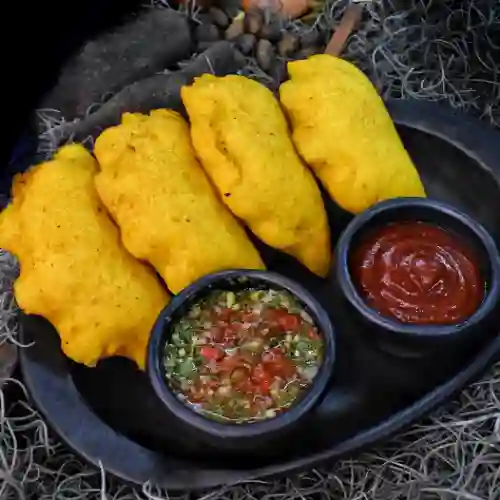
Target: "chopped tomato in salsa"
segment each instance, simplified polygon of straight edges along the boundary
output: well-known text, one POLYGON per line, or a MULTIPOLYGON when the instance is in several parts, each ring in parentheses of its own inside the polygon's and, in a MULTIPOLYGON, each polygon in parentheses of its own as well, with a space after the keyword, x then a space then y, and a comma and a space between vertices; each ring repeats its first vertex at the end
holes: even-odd
POLYGON ((323 338, 308 313, 290 293, 284 291, 251 289, 234 292, 230 291, 216 291, 193 307, 174 327, 169 341, 166 345, 164 362, 166 378, 178 398, 207 417, 235 423, 250 422, 274 417, 291 406, 299 396, 312 382, 321 364, 323 355, 323 338))

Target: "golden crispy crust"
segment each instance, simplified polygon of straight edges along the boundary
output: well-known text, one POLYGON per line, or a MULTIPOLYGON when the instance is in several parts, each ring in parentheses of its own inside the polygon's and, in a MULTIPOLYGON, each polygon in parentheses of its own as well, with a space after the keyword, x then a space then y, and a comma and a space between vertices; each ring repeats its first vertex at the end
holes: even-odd
POLYGON ((94 186, 94 176, 98 168, 93 158, 82 146, 72 145, 61 149, 52 160, 32 168, 27 173, 17 176, 14 183, 12 203, 0 214, 0 246, 14 253, 20 260, 21 274, 15 285, 15 295, 20 306, 26 313, 44 316, 55 326, 61 338, 61 346, 66 355, 76 361, 91 366, 104 357, 120 354, 135 360, 140 367, 144 367, 146 346, 151 328, 158 314, 168 301, 168 296, 152 270, 135 260, 121 244, 118 231, 101 204, 94 186))
POLYGON ((96 177, 96 186, 104 203, 120 227, 124 244, 135 257, 147 261, 153 265, 171 290, 176 293, 202 276, 220 270, 236 268, 264 268, 261 258, 239 223, 224 206, 197 161, 191 144, 188 125, 178 113, 166 110, 155 110, 149 116, 138 114, 124 114, 121 125, 106 130, 96 141, 94 152, 101 166, 101 171, 96 177))
POLYGON ((320 179, 331 196, 343 209, 357 214, 378 202, 389 198, 411 196, 425 196, 425 192, 417 171, 403 145, 381 98, 366 76, 351 63, 329 55, 315 55, 306 60, 290 62, 287 68, 291 79, 280 86, 280 98, 290 120, 294 142, 300 154, 320 179))
POLYGON ((290 139, 286 121, 276 100, 270 91, 255 81, 240 76, 232 75, 221 78, 203 74, 192 86, 182 88, 182 98, 191 120, 191 135, 195 149, 203 167, 220 193, 223 200, 235 215, 242 219, 255 234, 266 243, 295 257, 316 274, 324 276, 328 273, 331 256, 329 226, 319 189, 312 175, 299 158, 290 139))

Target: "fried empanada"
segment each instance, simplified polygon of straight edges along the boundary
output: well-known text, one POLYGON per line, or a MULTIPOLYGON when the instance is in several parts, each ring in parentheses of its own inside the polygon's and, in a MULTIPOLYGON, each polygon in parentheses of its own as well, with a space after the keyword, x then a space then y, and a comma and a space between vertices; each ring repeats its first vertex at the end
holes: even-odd
POLYGON ((150 262, 163 278, 170 290, 176 293, 202 276, 220 270, 240 268, 263 269, 264 264, 243 228, 222 203, 196 159, 192 146, 187 122, 177 112, 166 110, 155 110, 150 115, 124 114, 121 125, 105 130, 96 141, 94 151, 102 170, 96 177, 96 186, 102 200, 120 227, 125 246, 135 257, 150 262))
POLYGON ((328 272, 331 258, 329 226, 320 191, 311 173, 302 163, 290 139, 287 124, 277 101, 269 90, 259 83, 241 76, 232 75, 220 78, 210 75, 204 75, 195 80, 194 84, 182 88, 182 98, 191 122, 191 135, 198 157, 228 207, 247 224, 251 231, 266 243, 295 257, 316 274, 324 277, 328 272))
POLYGON ((290 119, 294 142, 301 156, 318 176, 333 199, 344 209, 353 213, 358 213, 382 200, 399 197, 425 197, 425 191, 417 171, 399 137, 389 114, 376 90, 366 76, 357 68, 347 61, 328 55, 316 55, 307 59, 288 63, 289 80, 280 86, 280 100, 290 119))
POLYGON ((21 273, 14 286, 15 296, 19 305, 26 313, 43 316, 53 324, 60 336, 62 349, 69 358, 89 366, 95 365, 99 359, 115 355, 122 355, 135 360, 139 367, 144 368, 147 344, 151 328, 158 314, 168 301, 168 295, 153 271, 133 258, 122 245, 118 229, 108 216, 97 194, 94 183, 97 166, 95 160, 81 145, 70 145, 60 149, 52 160, 34 167, 14 179, 12 201, 0 215, 0 247, 16 255, 20 261, 21 273))

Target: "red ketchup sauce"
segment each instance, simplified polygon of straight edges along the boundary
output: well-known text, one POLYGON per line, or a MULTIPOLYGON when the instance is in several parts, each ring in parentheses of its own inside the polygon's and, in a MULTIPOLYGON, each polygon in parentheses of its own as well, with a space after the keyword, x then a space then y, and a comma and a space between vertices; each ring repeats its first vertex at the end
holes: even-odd
POLYGON ((384 316, 396 319, 403 323, 441 325, 460 323, 472 315, 481 303, 483 299, 485 287, 475 256, 465 244, 454 234, 434 225, 417 221, 390 224, 368 235, 354 251, 350 263, 350 271, 361 295, 367 304, 384 316))

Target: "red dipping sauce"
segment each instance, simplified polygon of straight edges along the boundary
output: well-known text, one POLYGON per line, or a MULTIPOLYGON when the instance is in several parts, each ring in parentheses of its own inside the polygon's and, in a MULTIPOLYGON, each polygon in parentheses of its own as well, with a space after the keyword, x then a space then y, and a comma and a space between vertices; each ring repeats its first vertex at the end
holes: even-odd
POLYGON ((390 224, 375 231, 366 237, 354 251, 350 263, 350 271, 361 295, 369 306, 384 316, 397 319, 402 323, 440 325, 460 323, 469 317, 477 310, 483 299, 485 287, 475 256, 467 246, 463 244, 458 236, 435 225, 417 221, 390 224))

